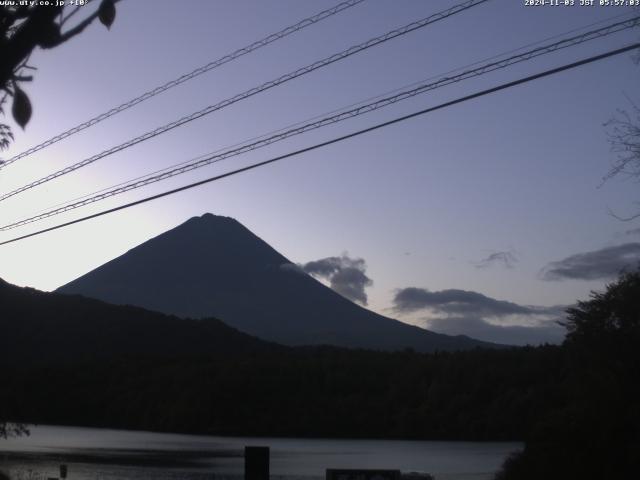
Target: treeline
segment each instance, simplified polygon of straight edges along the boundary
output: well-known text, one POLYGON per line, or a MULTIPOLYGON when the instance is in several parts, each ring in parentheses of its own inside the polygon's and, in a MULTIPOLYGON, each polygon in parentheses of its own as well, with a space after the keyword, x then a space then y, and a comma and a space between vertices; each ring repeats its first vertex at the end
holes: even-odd
POLYGON ((44 323, 67 329, 57 333, 68 353, 55 358, 50 353, 38 358, 42 310, 26 312, 20 328, 0 318, 0 335, 20 342, 4 349, 14 354, 1 356, 0 418, 27 422, 211 434, 220 435, 431 439, 452 440, 526 440, 525 450, 507 461, 499 479, 636 479, 640 465, 640 272, 625 274, 604 292, 570 310, 567 320, 568 337, 562 346, 475 350, 452 353, 380 352, 323 347, 287 348, 250 338, 217 322, 192 322, 189 334, 178 335, 174 324, 185 320, 162 318, 163 336, 151 327, 155 318, 152 314, 134 329, 140 337, 116 340, 132 331, 126 323, 139 321, 136 309, 110 311, 127 313, 127 322, 104 318, 75 318, 67 324, 53 319, 44 323), (97 336, 94 329, 79 325, 94 320, 105 329, 97 336), (220 348, 208 350, 204 338, 215 339, 220 348), (117 340, 119 347, 108 351, 108 344, 117 340), (69 352, 83 352, 76 358, 69 352))
POLYGON ((563 345, 562 384, 558 386, 563 398, 562 407, 541 412, 528 429, 524 451, 510 458, 498 476, 498 480, 570 479, 592 480, 629 480, 638 478, 640 465, 640 270, 623 274, 602 293, 593 293, 590 300, 578 302, 578 306, 569 310, 566 325, 569 333, 563 345))
POLYGON ((386 353, 325 348, 294 349, 214 358, 200 357, 187 358, 131 357, 62 366, 12 368, 3 375, 4 401, 10 405, 15 420, 47 424, 79 425, 229 435, 252 435, 481 440, 522 440, 545 412, 561 411, 566 405, 564 378, 565 352, 557 346, 503 350, 480 350, 456 353, 422 354, 411 352, 386 353))
POLYGON ((506 440, 523 439, 541 413, 563 406, 562 383, 563 349, 556 347, 478 350, 455 353, 423 354, 410 351, 391 353, 323 347, 289 348, 252 338, 213 319, 197 321, 181 319, 133 307, 116 306, 78 296, 51 294, 13 286, 0 281, 0 419, 48 424, 67 424, 230 435, 262 435, 506 440))

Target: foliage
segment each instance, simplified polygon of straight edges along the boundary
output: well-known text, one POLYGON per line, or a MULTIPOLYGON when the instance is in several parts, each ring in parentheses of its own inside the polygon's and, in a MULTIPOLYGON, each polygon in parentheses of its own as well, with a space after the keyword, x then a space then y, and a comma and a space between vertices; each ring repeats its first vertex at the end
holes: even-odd
MULTIPOLYGON (((0 151, 8 148, 11 142, 15 138, 9 126, 5 124, 0 123, 0 151)), ((0 114, 4 115, 4 105, 6 101, 6 96, 0 98, 0 114)))
POLYGON ((176 318, 132 307, 116 306, 78 296, 42 293, 32 289, 15 287, 0 281, 0 302, 3 306, 0 333, 6 345, 0 356, 4 390, 0 396, 0 411, 16 421, 220 434, 351 437, 383 437, 437 439, 511 440, 524 438, 547 412, 564 409, 562 366, 566 363, 564 350, 556 346, 468 351, 455 353, 420 354, 410 351, 392 353, 324 347, 293 349, 263 342, 210 319, 197 321, 176 318))
MULTIPOLYGON (((13 98, 11 112, 16 123, 24 129, 32 115, 32 103, 20 84, 32 80, 32 76, 24 74, 25 70, 35 70, 28 63, 31 54, 35 48, 49 49, 60 45, 79 34, 97 18, 109 29, 115 18, 115 3, 120 0, 102 0, 95 11, 70 27, 68 22, 82 10, 87 8, 87 1, 75 6, 67 2, 67 6, 57 6, 50 2, 45 5, 40 2, 17 2, 13 5, 6 5, 4 1, 0 7, 0 115, 5 115, 5 108, 8 98, 13 98)), ((11 126, 0 122, 0 151, 7 149, 14 138, 11 126)), ((0 439, 10 434, 25 434, 23 426, 8 426, 0 413, 0 439)))
POLYGON ((0 413, 16 421, 220 434, 345 437, 383 437, 435 439, 521 440, 544 413, 565 406, 558 387, 563 385, 561 365, 565 363, 563 350, 556 346, 525 348, 476 350, 453 353, 421 354, 411 351, 383 352, 326 347, 290 348, 264 342, 233 329, 214 319, 193 320, 177 318, 132 307, 112 305, 78 296, 45 293, 0 282, 0 302, 3 306, 0 328, 5 347, 0 353, 0 369, 3 373, 3 388, 0 392, 0 413))
POLYGON ((623 272, 617 281, 607 286, 605 293, 592 292, 590 300, 578 302, 577 306, 567 310, 568 316, 565 325, 568 332, 566 341, 577 344, 587 344, 593 347, 602 346, 603 342, 609 340, 617 344, 629 342, 637 343, 640 333, 640 270, 629 272, 623 272))
POLYGON ((71 365, 16 367, 11 369, 5 381, 11 390, 10 404, 14 418, 45 424, 63 424, 228 435, 475 440, 516 440, 524 437, 540 414, 556 407, 562 400, 553 392, 561 380, 549 372, 551 366, 562 362, 559 347, 542 347, 534 349, 490 350, 441 354, 393 353, 315 347, 219 357, 123 357, 71 365))
POLYGON ((13 349, 11 355, 0 358, 5 390, 0 397, 0 408, 15 420, 41 423, 230 435, 438 439, 449 440, 526 440, 525 450, 507 459, 498 480, 545 478, 632 479, 640 468, 640 383, 640 346, 638 321, 640 309, 640 270, 622 274, 615 283, 569 310, 566 324, 569 334, 564 345, 422 354, 411 351, 382 352, 324 347, 288 348, 262 342, 212 320, 179 319, 131 307, 119 307, 80 297, 45 293, 0 284, 0 301, 7 314, 0 318, 0 334, 13 349))
MULTIPOLYGON (((35 69, 28 64, 31 53, 37 48, 50 49, 59 46, 79 34, 97 18, 109 29, 116 16, 115 4, 120 0, 101 0, 100 5, 82 20, 70 25, 70 20, 80 12, 87 10, 89 2, 82 1, 82 4, 53 5, 50 1, 46 5, 36 2, 15 2, 15 5, 0 5, 0 95, 0 113, 4 113, 3 106, 9 96, 12 100, 12 116, 18 125, 24 128, 31 118, 32 106, 28 96, 19 83, 31 81, 33 77, 24 72, 35 69)), ((0 124, 0 150, 6 149, 13 137, 10 127, 5 124, 0 124)))
POLYGON ((529 435, 524 451, 507 459, 498 480, 545 478, 618 479, 635 478, 640 468, 640 407, 637 400, 640 396, 640 293, 640 270, 620 274, 618 281, 608 285, 604 293, 592 293, 590 300, 581 302, 575 307, 568 310, 566 325, 568 333, 563 349, 566 353, 566 373, 564 383, 566 402, 561 410, 546 412, 529 435))

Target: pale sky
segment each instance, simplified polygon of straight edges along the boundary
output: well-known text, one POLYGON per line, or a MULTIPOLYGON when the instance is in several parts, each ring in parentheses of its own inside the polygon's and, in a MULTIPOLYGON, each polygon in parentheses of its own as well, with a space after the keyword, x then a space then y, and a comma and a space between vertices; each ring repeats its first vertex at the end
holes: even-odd
MULTIPOLYGON (((637 182, 616 178, 598 188, 613 159, 603 125, 619 109, 630 109, 630 101, 640 102, 640 68, 626 54, 458 105, 269 166, 68 228, 0 247, 0 277, 12 283, 50 291, 191 217, 207 212, 234 217, 289 259, 301 264, 346 253, 366 261, 368 309, 447 333, 463 333, 498 340, 511 334, 540 341, 534 330, 495 330, 515 326, 548 328, 554 306, 571 304, 614 278, 608 272, 622 262, 633 265, 640 259, 639 222, 623 223, 609 215, 609 209, 622 215, 634 213, 639 197, 637 182), (539 314, 483 310, 490 298, 541 309, 539 314), (480 293, 489 299, 441 300, 459 290, 480 293), (401 295, 410 286, 419 294, 411 308, 400 308, 401 295), (473 319, 460 304, 480 308, 473 319)), ((597 27, 632 16, 634 9, 623 7, 528 7, 520 0, 494 0, 262 93, 0 203, 2 225, 65 201, 372 97, 588 25, 619 16, 597 27)), ((34 105, 34 116, 24 132, 16 128, 16 141, 0 157, 5 159, 167 81, 338 3, 324 0, 126 0, 119 3, 117 17, 110 31, 98 23, 62 47, 33 54, 34 82, 24 85, 34 105)), ((152 129, 381 34, 462 2, 447 0, 370 0, 186 83, 83 132, 0 170, 0 192, 9 191, 152 129)), ((2 241, 300 148, 505 82, 640 40, 638 27, 428 93, 388 108, 281 142, 275 145, 19 229, 0 233, 2 241)))

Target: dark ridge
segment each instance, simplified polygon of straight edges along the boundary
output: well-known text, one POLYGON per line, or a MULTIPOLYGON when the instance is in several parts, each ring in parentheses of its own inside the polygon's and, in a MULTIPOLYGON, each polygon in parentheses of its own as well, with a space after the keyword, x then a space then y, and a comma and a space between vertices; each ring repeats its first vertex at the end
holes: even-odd
POLYGON ((150 240, 58 289, 58 293, 79 294, 117 304, 130 304, 185 318, 215 317, 240 330, 267 340, 289 345, 316 345, 325 344, 345 347, 393 350, 412 348, 419 351, 453 350, 497 346, 462 336, 449 336, 435 333, 379 315, 353 303, 304 273, 285 266, 291 262, 234 219, 208 214, 194 218, 150 240))
POLYGON ((188 357, 244 354, 280 350, 284 347, 268 343, 240 332, 213 318, 197 320, 182 319, 132 306, 118 306, 75 295, 62 295, 42 292, 34 289, 17 287, 0 280, 0 303, 2 311, 0 318, 0 337, 4 341, 0 353, 0 361, 11 364, 73 362, 120 357, 188 357))

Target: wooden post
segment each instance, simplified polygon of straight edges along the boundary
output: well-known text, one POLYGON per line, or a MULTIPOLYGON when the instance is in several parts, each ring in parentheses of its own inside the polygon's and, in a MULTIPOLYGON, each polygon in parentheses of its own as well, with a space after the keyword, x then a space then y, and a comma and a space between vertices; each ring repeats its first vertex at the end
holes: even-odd
POLYGON ((270 451, 269 447, 253 446, 245 446, 245 480, 269 480, 269 469, 270 451))

